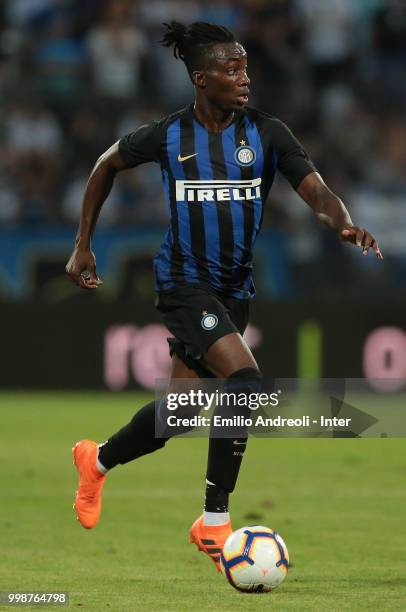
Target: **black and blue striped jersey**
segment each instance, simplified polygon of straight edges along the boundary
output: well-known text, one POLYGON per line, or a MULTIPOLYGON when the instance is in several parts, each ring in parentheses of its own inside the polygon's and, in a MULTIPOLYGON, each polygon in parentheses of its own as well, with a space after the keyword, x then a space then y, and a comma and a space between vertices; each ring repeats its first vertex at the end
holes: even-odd
POLYGON ((304 149, 284 123, 274 117, 248 106, 235 113, 232 123, 220 133, 211 133, 196 119, 192 105, 169 116, 139 128, 119 140, 119 151, 128 167, 154 161, 160 164, 163 183, 169 208, 170 222, 165 238, 154 260, 156 287, 158 291, 166 291, 188 283, 211 287, 222 294, 241 299, 254 296, 254 287, 252 277, 252 250, 263 219, 263 207, 273 182, 276 170, 280 171, 295 189, 308 173, 316 170, 304 149))

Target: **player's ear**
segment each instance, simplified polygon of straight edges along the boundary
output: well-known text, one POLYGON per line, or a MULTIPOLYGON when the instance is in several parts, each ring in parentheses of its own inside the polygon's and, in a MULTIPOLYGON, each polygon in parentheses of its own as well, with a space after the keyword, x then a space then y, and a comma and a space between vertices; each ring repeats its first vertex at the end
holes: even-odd
POLYGON ((206 86, 206 78, 204 72, 196 70, 192 72, 192 80, 194 85, 201 88, 205 88, 206 86))

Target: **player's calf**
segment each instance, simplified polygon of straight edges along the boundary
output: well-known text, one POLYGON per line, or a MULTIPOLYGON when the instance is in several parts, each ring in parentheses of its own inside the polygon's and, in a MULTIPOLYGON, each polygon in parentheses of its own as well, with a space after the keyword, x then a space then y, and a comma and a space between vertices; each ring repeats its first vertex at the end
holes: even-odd
MULTIPOLYGON (((234 490, 248 437, 247 428, 243 425, 220 428, 222 437, 218 437, 219 433, 216 428, 212 427, 209 445, 205 503, 203 515, 195 522, 190 531, 190 541, 196 544, 199 550, 206 553, 214 562, 218 570, 220 570, 220 555, 225 541, 232 531, 231 523, 228 510, 229 494, 234 490)), ((217 405, 215 414, 222 417, 249 416, 249 394, 261 392, 262 378, 260 372, 255 368, 244 368, 233 373, 225 382, 223 389, 231 397, 246 396, 246 401, 225 406, 217 405)))
POLYGON ((243 419, 250 416, 249 397, 251 393, 260 393, 262 386, 262 375, 256 368, 245 368, 235 372, 225 380, 224 391, 231 397, 240 398, 234 404, 218 405, 214 414, 227 422, 229 418, 233 423, 230 427, 226 425, 218 428, 212 426, 209 445, 207 473, 206 477, 208 484, 206 491, 205 511, 218 512, 228 512, 228 496, 234 490, 248 439, 248 432, 243 419), (231 417, 241 417, 235 425, 231 417))

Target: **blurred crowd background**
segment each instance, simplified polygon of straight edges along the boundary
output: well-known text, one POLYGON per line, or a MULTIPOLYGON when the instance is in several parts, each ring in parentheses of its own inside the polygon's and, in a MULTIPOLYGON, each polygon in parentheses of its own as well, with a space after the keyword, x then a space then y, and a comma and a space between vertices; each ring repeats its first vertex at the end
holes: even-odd
MULTIPOLYGON (((355 222, 376 234, 386 260, 381 263, 342 243, 318 223, 310 210, 283 179, 278 179, 271 192, 257 254, 257 282, 260 296, 282 299, 299 296, 334 295, 343 291, 365 296, 405 290, 406 120, 406 0, 2 0, 0 13, 0 294, 4 300, 42 296, 37 287, 46 286, 63 272, 63 264, 73 243, 86 181, 96 158, 117 139, 146 122, 179 109, 193 99, 193 90, 183 63, 174 59, 172 51, 159 46, 163 22, 176 19, 186 23, 201 20, 224 24, 236 33, 248 52, 252 97, 250 103, 285 121, 304 144, 328 185, 345 201, 355 222), (41 274, 33 272, 33 265, 45 260, 41 274), (23 281, 25 264, 30 282, 23 281)), ((149 164, 121 174, 103 209, 96 235, 106 239, 99 250, 121 247, 121 262, 131 259, 131 274, 140 275, 151 255, 163 237, 167 216, 158 165, 149 164), (142 240, 148 234, 148 249, 142 240)), ((137 297, 135 285, 128 281, 118 296, 137 297)), ((109 275, 109 259, 106 255, 100 272, 109 275)))

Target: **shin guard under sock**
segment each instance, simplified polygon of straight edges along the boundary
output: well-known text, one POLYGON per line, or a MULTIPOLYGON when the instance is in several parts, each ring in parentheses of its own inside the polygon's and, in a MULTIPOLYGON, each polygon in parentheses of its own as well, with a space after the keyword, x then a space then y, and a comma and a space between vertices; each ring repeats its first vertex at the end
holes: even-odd
MULTIPOLYGON (((214 484, 207 484, 205 510, 212 512, 225 512, 228 508, 228 494, 234 490, 247 442, 248 435, 246 427, 232 427, 232 432, 228 438, 211 437, 209 443, 207 474, 207 481, 214 484)), ((243 393, 247 395, 261 392, 261 375, 259 371, 253 368, 245 368, 232 374, 227 380, 224 390, 229 393, 233 392, 239 395, 243 393)), ((249 412, 248 396, 244 407, 238 406, 232 407, 234 415, 248 416, 249 412)), ((228 433, 226 428, 223 433, 228 433)))

